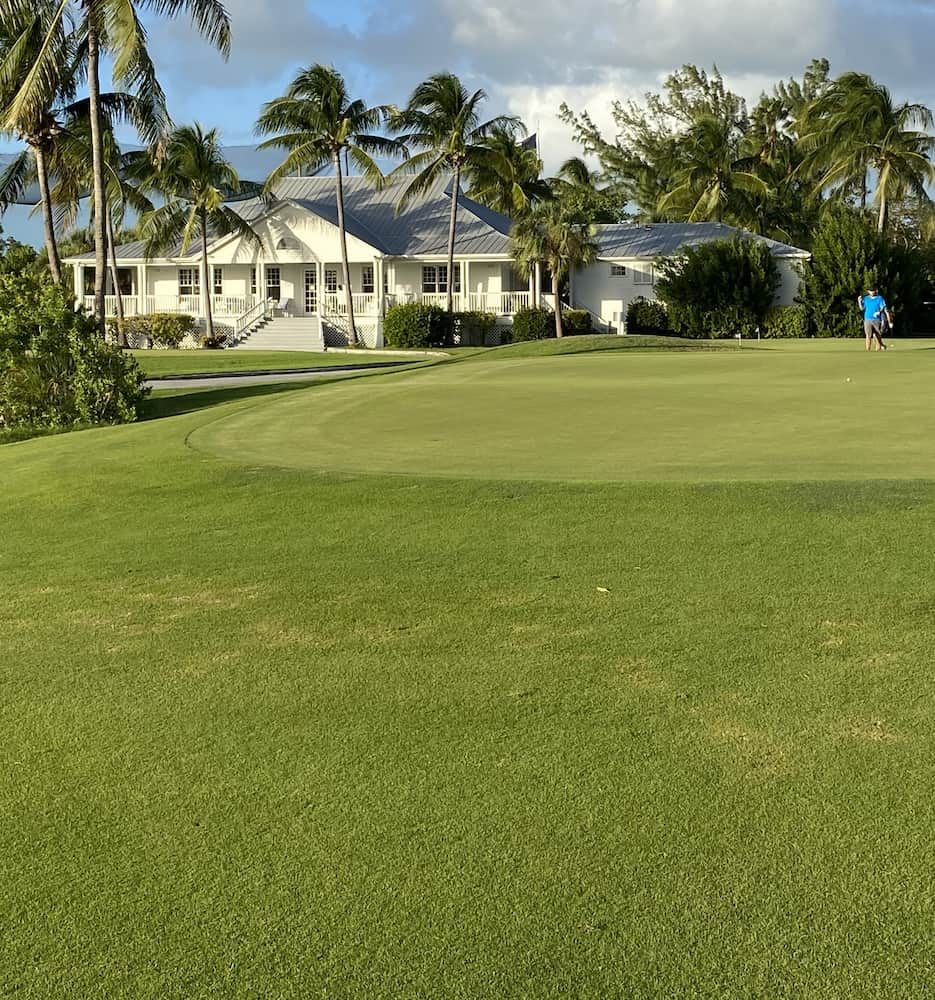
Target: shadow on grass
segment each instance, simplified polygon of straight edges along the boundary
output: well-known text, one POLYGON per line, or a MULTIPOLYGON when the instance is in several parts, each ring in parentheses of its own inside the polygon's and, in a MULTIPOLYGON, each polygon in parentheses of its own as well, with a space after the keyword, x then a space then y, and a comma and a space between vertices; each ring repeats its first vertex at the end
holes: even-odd
POLYGON ((190 390, 163 390, 161 394, 149 396, 142 404, 139 417, 140 421, 149 421, 193 412, 229 402, 238 400, 286 393, 308 388, 312 384, 321 384, 321 379, 314 382, 299 382, 255 384, 190 390))
POLYGON ((142 403, 139 413, 139 421, 149 421, 189 413, 238 400, 281 394, 328 385, 338 381, 345 382, 397 374, 430 366, 401 365, 375 371, 372 365, 353 372, 336 370, 332 376, 319 374, 308 379, 276 383, 258 383, 235 386, 219 386, 215 388, 156 390, 142 403))

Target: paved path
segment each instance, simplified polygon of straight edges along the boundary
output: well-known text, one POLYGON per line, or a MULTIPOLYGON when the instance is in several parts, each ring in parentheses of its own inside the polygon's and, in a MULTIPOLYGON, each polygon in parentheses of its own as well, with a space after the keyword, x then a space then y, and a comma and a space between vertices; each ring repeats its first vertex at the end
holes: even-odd
POLYGON ((334 365, 325 367, 296 369, 185 375, 170 377, 148 379, 145 384, 152 389, 199 389, 233 387, 260 384, 271 384, 295 381, 308 381, 336 373, 399 367, 408 363, 402 360, 395 362, 382 362, 367 364, 334 365))

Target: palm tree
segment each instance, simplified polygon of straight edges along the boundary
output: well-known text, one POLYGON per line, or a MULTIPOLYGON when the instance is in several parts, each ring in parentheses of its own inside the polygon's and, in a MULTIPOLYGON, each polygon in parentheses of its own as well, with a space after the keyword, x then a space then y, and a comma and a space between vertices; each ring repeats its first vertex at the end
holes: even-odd
POLYGON ((672 212, 688 221, 723 221, 725 217, 744 225, 748 220, 744 207, 744 195, 766 195, 769 187, 755 172, 755 158, 741 154, 737 147, 734 123, 709 115, 701 115, 688 129, 681 141, 682 166, 674 172, 672 189, 659 202, 660 212, 672 212))
POLYGON ((815 169, 820 173, 816 191, 831 191, 841 198, 858 191, 862 207, 866 204, 872 174, 876 180, 873 201, 878 210, 877 228, 880 233, 885 230, 889 204, 910 194, 928 202, 926 186, 935 180, 935 171, 930 158, 935 149, 935 139, 926 130, 933 126, 932 112, 920 103, 895 105, 887 88, 874 82, 867 74, 848 72, 840 77, 811 104, 804 117, 804 127, 800 142, 804 150, 803 169, 815 169))
POLYGON ((14 11, 0 19, 0 105, 4 110, 2 127, 4 132, 18 136, 26 143, 27 151, 13 160, 0 178, 0 209, 4 210, 21 199, 33 181, 37 182, 50 272, 57 283, 62 281, 62 273, 52 212, 49 177, 49 160, 61 130, 56 111, 56 105, 72 96, 76 88, 76 75, 74 71, 75 44, 73 39, 65 35, 55 36, 56 48, 52 71, 42 81, 42 100, 13 111, 14 100, 41 52, 48 27, 39 8, 36 12, 14 11))
POLYGON ((539 262, 545 261, 552 275, 555 306, 555 321, 556 337, 563 337, 563 325, 561 313, 560 288, 574 269, 588 266, 596 260, 597 250, 590 227, 557 199, 543 202, 516 222, 511 232, 514 259, 520 272, 528 277, 539 262))
MULTIPOLYGON (((139 217, 153 209, 153 205, 130 179, 130 167, 140 154, 122 152, 114 134, 114 123, 120 119, 134 120, 146 116, 148 105, 127 94, 102 95, 102 105, 106 112, 104 136, 106 212, 106 226, 113 286, 116 299, 118 342, 123 344, 123 300, 119 284, 116 251, 115 228, 122 229, 128 207, 139 217)), ((89 101, 81 101, 71 106, 63 119, 62 130, 53 163, 57 183, 51 192, 58 229, 67 231, 73 228, 79 216, 80 202, 92 185, 91 143, 89 101)))
POLYGON ((439 73, 418 85, 413 92, 406 107, 391 118, 390 127, 408 147, 420 150, 393 171, 416 174, 405 187, 397 203, 397 212, 401 212, 410 201, 428 191, 439 177, 447 173, 451 175, 451 206, 449 224, 447 261, 447 312, 453 312, 454 250, 461 176, 463 172, 490 160, 489 150, 484 141, 496 130, 525 134, 525 129, 516 117, 502 116, 480 123, 479 108, 487 96, 481 88, 470 95, 458 78, 451 73, 439 73))
MULTIPOLYGON (((146 46, 146 32, 139 15, 148 12, 174 17, 184 13, 189 15, 197 29, 227 57, 230 49, 230 20, 222 0, 0 0, 0 19, 22 17, 25 11, 40 10, 47 28, 44 40, 28 73, 8 109, 5 124, 9 125, 23 114, 35 115, 48 106, 47 98, 49 81, 55 77, 57 54, 71 22, 76 25, 84 56, 89 94, 93 180, 93 211, 95 238, 95 318, 103 330, 106 256, 106 213, 104 135, 100 80, 100 61, 103 53, 113 60, 113 79, 122 87, 145 94, 159 114, 162 131, 168 128, 164 96, 146 46)), ((141 137, 145 143, 154 141, 158 134, 154 131, 141 137)))
POLYGON ((266 180, 265 191, 269 196, 282 178, 303 168, 317 169, 330 162, 336 178, 336 201, 348 322, 348 342, 351 347, 358 344, 348 260, 346 236, 342 156, 354 162, 365 176, 379 186, 384 182, 383 174, 373 159, 373 155, 400 155, 404 151, 400 143, 372 133, 390 114, 388 106, 369 107, 362 101, 349 99, 344 79, 334 68, 317 64, 299 72, 283 96, 264 105, 256 127, 257 134, 274 136, 260 144, 259 148, 279 148, 287 151, 287 156, 266 180))
POLYGON ((201 285, 205 303, 206 333, 209 340, 214 340, 214 331, 208 253, 209 242, 225 235, 240 235, 259 247, 260 239, 245 219, 224 204, 231 197, 244 194, 251 189, 258 194, 259 186, 241 182, 235 169, 224 157, 216 128, 206 133, 199 123, 174 129, 155 160, 137 155, 136 163, 128 172, 139 181, 142 190, 157 192, 166 203, 142 216, 139 226, 147 257, 174 250, 180 257, 186 255, 194 239, 200 240, 201 260, 201 285))
POLYGON ((504 215, 519 216, 535 204, 551 196, 551 190, 546 182, 541 179, 542 163, 536 150, 516 140, 513 130, 497 128, 479 144, 488 152, 486 157, 479 157, 465 168, 471 184, 467 192, 469 197, 504 215))

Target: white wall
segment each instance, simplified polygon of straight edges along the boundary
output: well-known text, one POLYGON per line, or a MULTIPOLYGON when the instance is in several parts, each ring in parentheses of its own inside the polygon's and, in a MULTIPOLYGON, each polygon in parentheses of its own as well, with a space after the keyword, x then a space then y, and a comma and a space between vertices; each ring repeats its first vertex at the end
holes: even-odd
POLYGON ((612 322, 615 313, 625 313, 630 302, 640 296, 651 299, 655 298, 654 286, 650 283, 641 283, 636 279, 650 277, 652 265, 647 261, 623 260, 613 262, 601 260, 586 269, 575 271, 572 283, 573 306, 589 309, 607 323, 612 322), (611 275, 612 264, 626 267, 625 275, 611 275))
MULTIPOLYGON (((628 259, 616 261, 600 260, 586 269, 575 271, 573 282, 573 305, 591 310, 606 322, 612 322, 615 311, 625 313, 630 302, 637 297, 656 299, 654 284, 638 282, 637 277, 645 278, 650 272, 651 262, 628 259), (611 275, 611 263, 625 266, 626 274, 622 276, 611 275)), ((780 258, 776 260, 781 280, 774 300, 776 305, 792 305, 797 294, 800 280, 796 270, 796 260, 787 258, 780 258)))

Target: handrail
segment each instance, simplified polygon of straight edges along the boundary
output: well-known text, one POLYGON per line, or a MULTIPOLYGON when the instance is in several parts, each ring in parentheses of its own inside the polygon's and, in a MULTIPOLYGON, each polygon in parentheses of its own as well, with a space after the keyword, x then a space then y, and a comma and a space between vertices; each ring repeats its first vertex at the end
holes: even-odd
POLYGON ((273 298, 264 298, 259 300, 248 310, 236 319, 234 326, 234 330, 230 343, 236 343, 244 336, 246 331, 261 318, 265 318, 272 312, 273 298))

